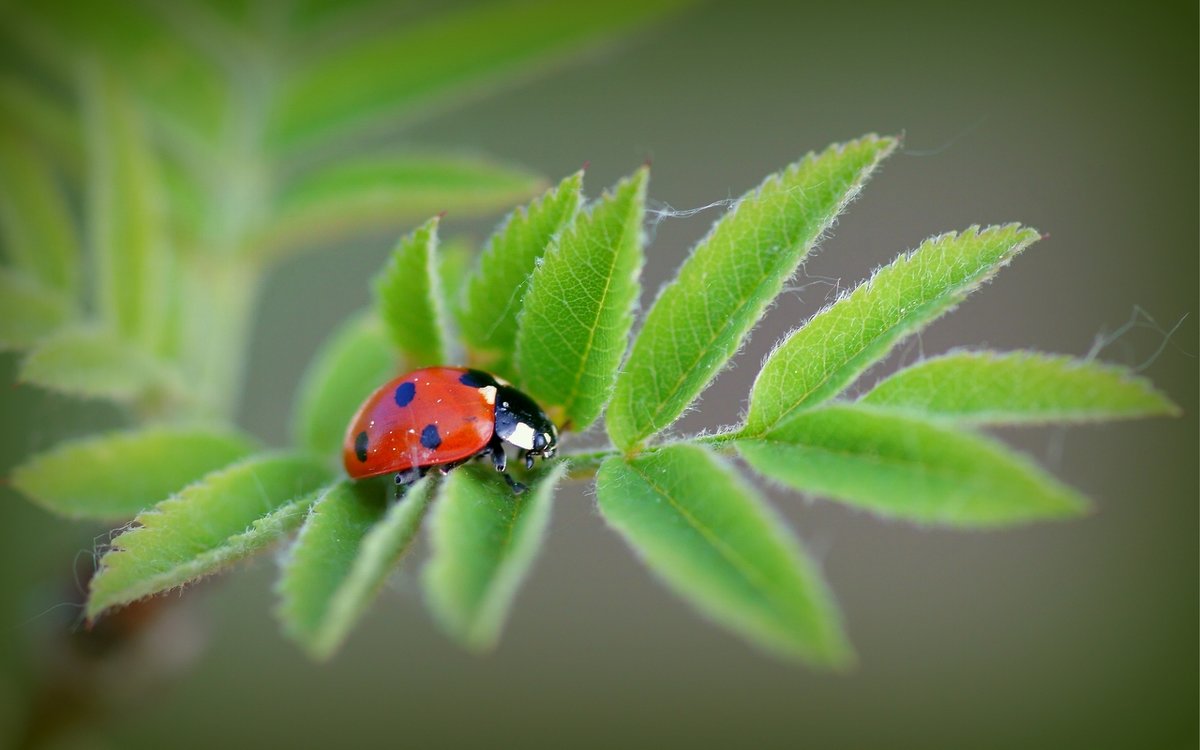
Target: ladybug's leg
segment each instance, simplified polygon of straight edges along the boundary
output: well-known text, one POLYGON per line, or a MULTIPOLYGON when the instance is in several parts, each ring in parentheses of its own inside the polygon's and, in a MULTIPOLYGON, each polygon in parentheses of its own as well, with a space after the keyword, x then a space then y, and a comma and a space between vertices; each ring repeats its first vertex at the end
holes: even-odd
POLYGON ((521 494, 528 488, 523 484, 516 481, 506 472, 502 474, 502 475, 515 494, 521 494))
POLYGON ((494 436, 488 444, 488 447, 495 470, 502 473, 506 471, 507 461, 507 457, 501 440, 494 436))
POLYGON ((456 462, 437 466, 437 469, 440 475, 445 476, 452 470, 460 466, 467 461, 464 460, 456 462))
POLYGON ((525 451, 523 455, 524 460, 525 464, 527 470, 532 470, 534 466, 534 457, 532 453, 525 451))
POLYGON ((425 475, 426 469, 422 467, 413 467, 405 471, 395 474, 395 484, 402 488, 407 486, 413 484, 425 475))
POLYGON ((507 458, 503 445, 503 441, 499 437, 494 435, 486 450, 490 453, 494 468, 501 473, 505 480, 512 489, 515 494, 520 494, 525 491, 526 486, 516 481, 506 472, 507 458))

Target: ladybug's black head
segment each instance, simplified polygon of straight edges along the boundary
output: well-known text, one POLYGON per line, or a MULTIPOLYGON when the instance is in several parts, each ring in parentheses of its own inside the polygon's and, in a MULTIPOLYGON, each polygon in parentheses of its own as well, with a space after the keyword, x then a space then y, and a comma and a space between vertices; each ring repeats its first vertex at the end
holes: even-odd
POLYGON ((558 436, 556 427, 539 406, 530 398, 520 391, 508 385, 499 385, 496 396, 495 409, 495 432, 503 440, 525 450, 531 456, 552 457, 556 451, 558 436))

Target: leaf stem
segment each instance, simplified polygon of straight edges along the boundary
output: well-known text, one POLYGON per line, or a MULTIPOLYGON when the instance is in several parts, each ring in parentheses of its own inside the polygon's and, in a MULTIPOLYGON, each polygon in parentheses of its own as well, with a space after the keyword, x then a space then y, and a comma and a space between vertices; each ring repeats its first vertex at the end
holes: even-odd
MULTIPOLYGON (((562 458, 570 461, 569 479, 588 479, 595 475, 601 464, 608 458, 622 455, 622 451, 610 445, 601 448, 584 451, 562 453, 562 458)), ((683 444, 699 444, 708 445, 719 449, 742 436, 742 427, 715 433, 690 436, 643 448, 637 454, 653 453, 668 447, 683 444)))
MULTIPOLYGON (((234 419, 242 390, 247 355, 265 267, 253 259, 247 245, 261 226, 274 186, 273 166, 263 156, 262 140, 277 74, 271 44, 267 44, 262 52, 250 56, 243 64, 241 74, 233 79, 234 115, 218 147, 228 160, 228 169, 220 183, 208 185, 213 213, 205 242, 209 252, 183 256, 184 344, 185 369, 196 378, 196 409, 211 409, 226 419, 234 419)), ((259 20, 270 40, 279 21, 266 16, 259 20)))
POLYGON ((243 261, 230 259, 214 262, 210 259, 198 257, 187 260, 183 283, 184 368, 192 380, 196 396, 194 408, 211 409, 224 418, 232 419, 239 400, 257 295, 260 287, 260 271, 243 261))

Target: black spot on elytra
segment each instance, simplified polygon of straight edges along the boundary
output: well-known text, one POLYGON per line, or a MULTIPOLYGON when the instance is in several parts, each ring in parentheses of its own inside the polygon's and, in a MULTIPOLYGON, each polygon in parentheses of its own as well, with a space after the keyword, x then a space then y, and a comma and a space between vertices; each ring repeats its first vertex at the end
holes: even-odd
POLYGON ((412 401, 415 396, 415 384, 411 382, 404 382, 396 388, 394 396, 397 406, 401 407, 405 407, 412 401))
POLYGON ((469 370, 461 375, 459 379, 460 383, 469 387, 478 388, 495 385, 494 379, 485 373, 477 370, 469 370))
POLYGON ((368 457, 367 453, 369 438, 366 431, 362 431, 355 437, 355 454, 360 462, 366 462, 368 457))
POLYGON ((441 445, 442 440, 438 432, 437 426, 433 424, 429 424, 424 427, 421 433, 420 440, 421 445, 427 449, 431 450, 435 450, 441 445))

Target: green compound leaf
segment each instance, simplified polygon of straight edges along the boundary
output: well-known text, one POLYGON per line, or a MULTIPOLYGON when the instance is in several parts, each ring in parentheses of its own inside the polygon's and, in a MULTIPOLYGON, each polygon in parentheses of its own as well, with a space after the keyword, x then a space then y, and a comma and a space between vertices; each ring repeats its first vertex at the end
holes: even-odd
POLYGON ((309 367, 299 387, 292 433, 296 443, 318 455, 337 458, 347 425, 358 408, 376 388, 399 374, 400 370, 396 355, 378 319, 372 313, 360 313, 343 324, 319 350, 309 367))
POLYGON ((885 516, 930 524, 979 528, 1009 525, 1037 520, 1077 516, 1087 508, 1087 501, 1027 460, 988 438, 891 411, 856 405, 832 404, 800 414, 758 438, 737 441, 738 449, 749 464, 764 475, 801 491, 823 495, 885 516))
POLYGON ((416 367, 445 364, 446 350, 444 333, 447 329, 447 319, 436 252, 439 218, 433 218, 399 240, 389 261, 373 281, 375 308, 394 346, 405 355, 407 366, 416 367))
POLYGON ((665 584, 707 616, 766 650, 823 666, 843 666, 852 660, 851 649, 842 631, 836 606, 815 565, 754 490, 721 461, 699 446, 678 444, 629 460, 613 457, 602 465, 597 477, 597 496, 602 515, 665 584))
POLYGON ((45 287, 25 274, 0 268, 0 349, 25 349, 43 339, 71 319, 73 315, 72 304, 62 293, 45 287))
POLYGON ((159 343, 170 297, 168 283, 170 264, 162 186, 155 155, 150 150, 150 141, 134 103, 113 77, 94 70, 85 80, 84 92, 89 181, 86 197, 91 246, 95 263, 95 295, 102 318, 114 331, 127 338, 155 348, 159 343))
POLYGON ((93 620, 107 609, 179 586, 203 576, 215 573, 237 560, 257 552, 301 523, 316 489, 329 479, 330 472, 322 463, 302 454, 260 454, 209 475, 136 517, 129 530, 114 539, 112 549, 101 558, 99 569, 91 582, 86 616, 93 620))
POLYGON ((973 352, 961 351, 925 360, 887 378, 861 399, 861 403, 909 410, 923 415, 976 424, 1032 424, 1092 421, 1179 414, 1178 408, 1146 380, 1121 367, 1035 352, 973 352))
POLYGON ((16 136, 6 125, 0 125, 0 235, 4 249, 14 265, 38 281, 48 290, 57 290, 72 297, 77 291, 81 253, 73 219, 64 194, 47 162, 27 139, 16 136))
POLYGON ((103 329, 87 327, 75 327, 62 330, 42 340, 21 363, 18 380, 83 398, 104 398, 125 402, 179 397, 182 388, 176 373, 145 352, 103 329))
POLYGON ((59 515, 74 518, 102 520, 128 519, 211 472, 249 455, 256 447, 253 441, 240 433, 204 427, 152 427, 143 429, 108 433, 63 443, 30 459, 14 470, 11 479, 12 485, 39 505, 59 515))
POLYGON ((442 14, 417 22, 381 25, 369 36, 316 56, 287 82, 267 133, 270 147, 293 152, 311 148, 314 143, 351 139, 366 131, 379 131, 401 119, 432 113, 441 104, 522 77, 560 59, 571 57, 628 28, 642 25, 680 3, 676 0, 616 0, 606 3, 602 14, 590 5, 539 0, 507 0, 442 14))
POLYGON ((428 603, 442 627, 462 644, 476 650, 489 650, 497 641, 518 588, 540 548, 549 517, 554 489, 565 472, 565 461, 535 473, 526 492, 517 496, 495 472, 474 465, 455 470, 442 484, 431 522, 432 557, 421 575, 428 603))
POLYGON ((516 342, 518 313, 538 260, 545 254, 551 242, 577 214, 582 198, 583 171, 570 176, 526 207, 516 209, 488 242, 465 288, 459 320, 463 336, 470 348, 491 371, 510 379, 514 377, 510 361, 516 342))
POLYGON ((643 167, 593 203, 559 234, 534 270, 518 321, 515 362, 520 384, 546 409, 558 424, 570 429, 583 430, 603 411, 627 345, 639 288, 638 277, 643 261, 642 228, 648 169, 643 167))
POLYGON ((769 178, 739 200, 698 245, 671 283, 664 287, 649 312, 618 379, 607 419, 609 433, 616 445, 627 452, 675 421, 719 372, 825 230, 861 188, 876 166, 896 147, 895 139, 868 136, 808 157, 769 178))
POLYGON ((904 337, 917 331, 956 306, 1040 236, 1036 230, 1010 225, 980 230, 975 226, 960 234, 948 233, 925 241, 921 246, 876 272, 868 281, 820 312, 793 333, 771 353, 754 383, 744 436, 759 435, 801 411, 836 396, 870 366, 884 357, 904 337))
POLYGON ((532 195, 544 182, 528 171, 485 158, 445 153, 396 154, 340 160, 331 165, 302 176, 288 184, 276 201, 273 223, 259 243, 265 252, 277 254, 281 249, 315 245, 351 234, 374 230, 398 231, 404 223, 444 211, 458 218, 492 214, 532 195))
POLYGON ((277 611, 286 631, 315 659, 327 659, 335 653, 372 601, 414 538, 432 496, 430 478, 414 484, 398 502, 388 504, 391 482, 342 480, 328 488, 314 504, 296 540, 288 552, 278 590, 282 599, 277 611))

